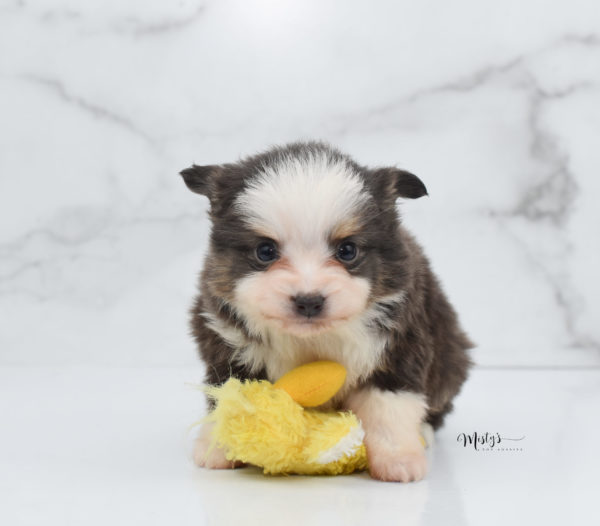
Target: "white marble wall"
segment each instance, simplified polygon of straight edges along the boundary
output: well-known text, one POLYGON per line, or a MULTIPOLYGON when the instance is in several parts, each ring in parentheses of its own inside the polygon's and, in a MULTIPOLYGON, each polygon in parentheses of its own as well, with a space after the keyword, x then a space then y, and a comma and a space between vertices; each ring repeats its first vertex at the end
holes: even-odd
POLYGON ((362 163, 401 165, 422 176, 431 197, 402 204, 405 220, 422 241, 472 337, 480 344, 474 355, 479 363, 490 365, 600 365, 600 245, 598 204, 600 153, 600 9, 595 1, 410 2, 350 1, 149 1, 1 0, 0 5, 0 358, 3 363, 195 364, 197 359, 187 332, 187 313, 207 238, 206 202, 185 190, 176 173, 188 164, 228 161, 271 144, 301 138, 324 138, 352 153, 362 163))

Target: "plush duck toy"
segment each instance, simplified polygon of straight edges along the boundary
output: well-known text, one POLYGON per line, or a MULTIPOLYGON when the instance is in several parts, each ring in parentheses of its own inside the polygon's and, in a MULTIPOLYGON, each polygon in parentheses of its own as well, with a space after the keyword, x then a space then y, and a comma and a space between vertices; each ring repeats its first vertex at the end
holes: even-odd
POLYGON ((359 419, 351 412, 329 411, 314 409, 331 399, 341 389, 346 377, 346 369, 340 364, 328 361, 318 361, 301 366, 287 373, 274 384, 264 380, 241 382, 233 377, 220 386, 206 388, 207 394, 215 401, 215 408, 205 420, 215 424, 213 428, 213 446, 223 447, 228 460, 261 466, 265 474, 315 474, 327 475, 346 474, 367 468, 367 456, 363 442, 364 432, 359 419))

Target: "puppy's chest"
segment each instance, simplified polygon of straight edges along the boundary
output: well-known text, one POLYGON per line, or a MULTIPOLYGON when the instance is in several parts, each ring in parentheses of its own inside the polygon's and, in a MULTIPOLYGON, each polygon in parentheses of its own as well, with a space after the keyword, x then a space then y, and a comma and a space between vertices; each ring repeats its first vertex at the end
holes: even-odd
POLYGON ((275 381, 288 371, 303 364, 319 360, 331 360, 342 364, 346 368, 347 374, 346 382, 336 399, 343 398, 347 392, 381 366, 384 352, 387 341, 383 338, 363 330, 348 330, 340 333, 328 334, 313 338, 301 339, 279 334, 270 334, 267 343, 253 343, 246 346, 238 352, 236 358, 256 370, 264 368, 270 381, 275 381))

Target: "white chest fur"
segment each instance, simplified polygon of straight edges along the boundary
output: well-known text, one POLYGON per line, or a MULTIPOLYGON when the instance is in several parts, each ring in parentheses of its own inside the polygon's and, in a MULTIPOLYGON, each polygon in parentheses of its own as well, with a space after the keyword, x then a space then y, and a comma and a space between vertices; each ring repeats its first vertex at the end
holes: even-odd
POLYGON ((341 392, 336 398, 340 398, 363 379, 370 375, 381 363, 387 340, 368 327, 364 319, 359 319, 343 324, 335 330, 309 337, 300 337, 269 329, 262 332, 262 343, 248 342, 242 331, 228 326, 208 313, 204 315, 210 328, 219 334, 234 350, 233 360, 248 367, 252 372, 258 372, 265 367, 269 381, 274 381, 290 370, 302 364, 317 360, 331 360, 343 364, 347 371, 347 379, 341 392))

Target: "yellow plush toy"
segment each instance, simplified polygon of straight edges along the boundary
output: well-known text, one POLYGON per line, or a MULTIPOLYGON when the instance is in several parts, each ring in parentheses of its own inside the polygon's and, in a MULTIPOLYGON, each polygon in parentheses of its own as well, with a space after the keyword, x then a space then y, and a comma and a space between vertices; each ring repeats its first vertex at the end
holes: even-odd
POLYGON ((219 387, 207 387, 207 393, 215 402, 215 407, 206 420, 215 424, 213 430, 213 446, 223 447, 228 460, 252 464, 263 468, 264 474, 344 474, 366 469, 367 463, 366 451, 363 442, 364 432, 359 420, 353 413, 311 409, 330 400, 342 386, 345 380, 346 372, 343 366, 334 362, 320 361, 307 364, 290 371, 274 384, 264 380, 241 382, 233 377, 219 387))

